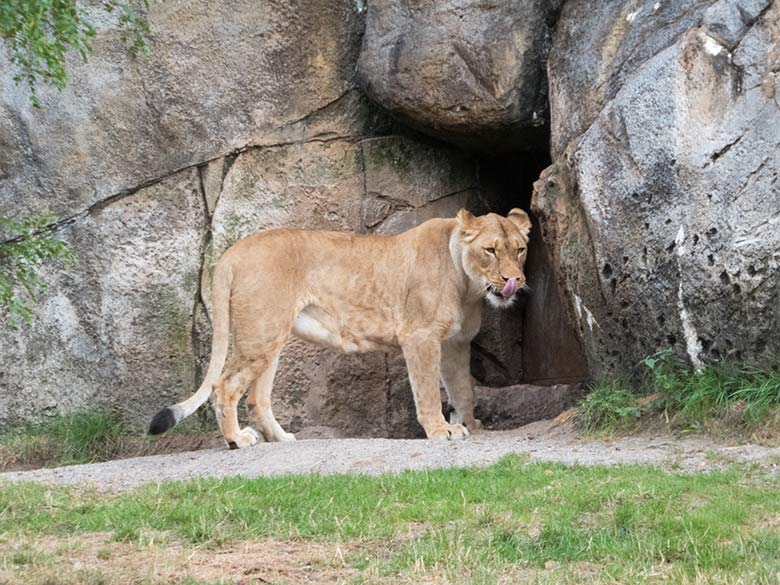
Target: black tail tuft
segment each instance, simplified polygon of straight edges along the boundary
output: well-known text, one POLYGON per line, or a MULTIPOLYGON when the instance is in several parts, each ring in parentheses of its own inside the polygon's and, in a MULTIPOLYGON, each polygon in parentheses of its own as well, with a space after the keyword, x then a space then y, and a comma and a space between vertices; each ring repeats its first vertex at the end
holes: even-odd
POLYGON ((168 406, 158 412, 153 418, 149 426, 148 434, 153 435, 157 435, 165 432, 175 426, 177 421, 172 410, 168 406))

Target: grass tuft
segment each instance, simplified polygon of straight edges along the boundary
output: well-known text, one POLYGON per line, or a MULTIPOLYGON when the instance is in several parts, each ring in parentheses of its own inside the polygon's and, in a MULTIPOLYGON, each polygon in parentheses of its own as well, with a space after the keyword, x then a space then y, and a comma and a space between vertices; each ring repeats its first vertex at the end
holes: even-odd
POLYGON ((0 436, 0 450, 5 455, 4 460, 9 467, 11 463, 22 464, 33 464, 38 461, 50 461, 65 465, 70 464, 85 463, 108 459, 115 450, 116 445, 122 437, 129 433, 127 426, 118 416, 106 411, 83 411, 66 416, 56 417, 45 421, 29 424, 0 436))
POLYGON ((116 414, 103 410, 89 410, 52 418, 41 422, 28 424, 0 435, 0 471, 89 463, 145 455, 192 450, 222 444, 215 432, 207 433, 199 429, 197 419, 160 438, 148 438, 141 430, 132 428, 116 414))
POLYGON ((577 406, 575 424, 588 433, 627 430, 633 428, 640 419, 646 420, 651 414, 659 414, 674 427, 688 431, 703 429, 712 430, 718 427, 727 427, 734 431, 755 431, 760 425, 774 416, 780 406, 780 370, 743 367, 724 361, 708 365, 700 371, 691 370, 675 358, 669 349, 658 352, 642 361, 646 374, 645 384, 634 387, 624 382, 609 381, 593 385, 590 394, 577 406))
POLYGON ((575 419, 575 423, 578 428, 588 433, 593 433, 605 430, 619 430, 626 429, 633 425, 642 414, 641 410, 637 405, 637 397, 634 391, 619 382, 610 382, 593 387, 587 397, 578 405, 575 419))

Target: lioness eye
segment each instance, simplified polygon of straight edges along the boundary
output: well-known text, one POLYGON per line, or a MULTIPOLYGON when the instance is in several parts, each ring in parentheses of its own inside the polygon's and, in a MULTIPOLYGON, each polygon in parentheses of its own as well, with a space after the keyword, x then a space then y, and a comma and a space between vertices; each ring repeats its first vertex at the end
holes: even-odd
POLYGON ((526 252, 526 248, 519 248, 518 253, 518 255, 520 255, 526 252))
POLYGON ((488 253, 492 255, 495 255, 495 248, 490 247, 488 248, 484 248, 484 250, 488 253))

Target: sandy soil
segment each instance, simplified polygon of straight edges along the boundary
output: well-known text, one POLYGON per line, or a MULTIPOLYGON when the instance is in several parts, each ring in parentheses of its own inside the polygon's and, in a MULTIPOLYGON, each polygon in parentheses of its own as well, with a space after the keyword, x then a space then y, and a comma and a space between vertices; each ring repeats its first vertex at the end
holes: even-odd
POLYGON ((735 446, 719 444, 705 436, 675 437, 669 434, 623 437, 612 440, 596 440, 579 438, 568 423, 558 426, 549 421, 539 421, 511 431, 483 431, 463 441, 392 440, 386 439, 322 439, 302 440, 292 443, 262 443, 246 449, 232 451, 225 448, 135 458, 94 464, 0 474, 0 481, 33 481, 57 484, 88 484, 102 490, 126 490, 148 483, 204 477, 223 477, 234 476, 253 477, 315 472, 320 473, 353 473, 376 474, 405 470, 490 465, 508 453, 527 454, 532 461, 553 461, 581 465, 646 464, 669 468, 700 470, 716 468, 732 462, 752 463, 776 471, 780 462, 780 449, 748 444, 735 446))

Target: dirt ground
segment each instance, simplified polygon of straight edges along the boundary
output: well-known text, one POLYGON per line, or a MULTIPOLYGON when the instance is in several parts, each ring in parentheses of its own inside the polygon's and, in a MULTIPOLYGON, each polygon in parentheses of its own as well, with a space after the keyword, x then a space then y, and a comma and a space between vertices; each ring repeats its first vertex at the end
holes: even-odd
POLYGON ((598 440, 579 437, 568 421, 561 424, 549 421, 540 421, 509 431, 483 431, 462 441, 395 440, 385 439, 313 439, 287 443, 262 443, 246 449, 232 451, 224 448, 143 457, 85 465, 27 471, 0 473, 0 481, 33 481, 57 484, 87 484, 102 490, 127 490, 146 483, 202 477, 253 477, 313 472, 324 473, 355 473, 376 474, 412 469, 491 465, 507 454, 527 454, 531 460, 550 461, 584 465, 643 464, 695 470, 713 469, 734 462, 750 463, 773 470, 780 464, 780 449, 751 444, 727 445, 703 435, 679 437, 666 432, 598 440))

